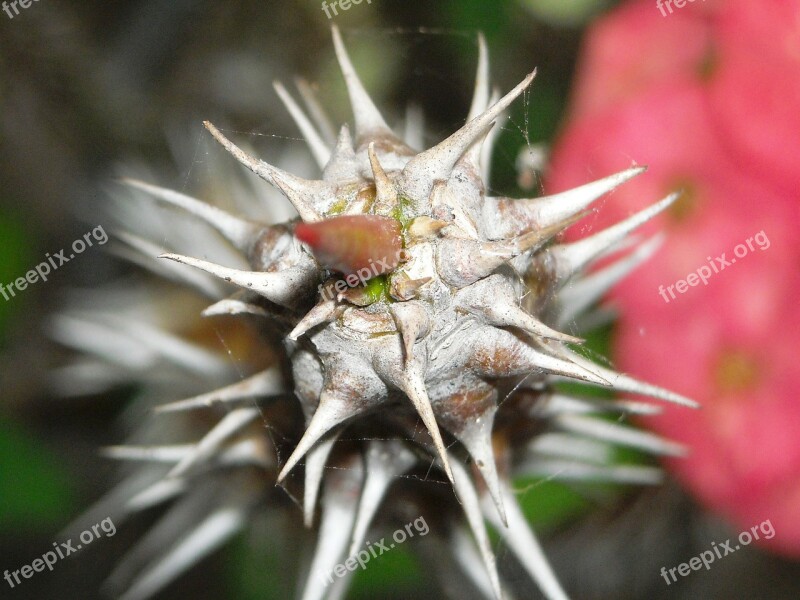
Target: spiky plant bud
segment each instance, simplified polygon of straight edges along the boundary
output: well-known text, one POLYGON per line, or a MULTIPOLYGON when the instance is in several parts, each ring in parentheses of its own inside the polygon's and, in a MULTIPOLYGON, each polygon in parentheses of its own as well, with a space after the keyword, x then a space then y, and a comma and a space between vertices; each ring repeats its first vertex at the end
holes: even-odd
MULTIPOLYGON (((587 437, 605 448, 617 443, 660 454, 681 454, 677 445, 602 418, 608 413, 651 414, 661 409, 647 403, 570 397, 555 392, 552 383, 568 380, 691 406, 693 401, 595 364, 571 346, 582 341, 561 328, 652 253, 659 240, 647 240, 619 261, 587 276, 583 272, 594 260, 626 247, 629 233, 671 205, 673 195, 613 226, 575 243, 558 243, 556 235, 580 218, 595 200, 644 170, 638 166, 555 196, 526 199, 487 196, 484 155, 493 125, 535 78, 532 72, 502 98, 490 101, 487 52, 482 37, 475 95, 466 124, 439 144, 419 153, 392 132, 362 87, 335 27, 332 36, 355 116, 355 144, 346 125, 332 147, 280 84, 276 87, 322 168, 321 180, 305 180, 247 154, 209 122, 205 127, 237 160, 286 195, 301 221, 275 225, 250 221, 176 192, 131 180, 128 184, 211 225, 241 253, 250 268, 235 268, 193 256, 164 252, 161 272, 214 294, 215 287, 195 278, 198 270, 240 290, 205 310, 204 316, 241 315, 260 332, 279 331, 283 361, 220 389, 159 406, 160 416, 215 419, 200 440, 187 445, 114 448, 114 457, 161 462, 169 466, 128 484, 124 514, 181 496, 159 528, 132 555, 114 579, 127 582, 139 568, 125 598, 147 598, 246 524, 248 515, 267 498, 275 502, 274 482, 293 490, 302 467, 304 524, 312 527, 319 506, 319 541, 302 589, 305 600, 340 594, 348 577, 327 588, 326 574, 362 545, 381 514, 426 514, 431 503, 437 506, 435 539, 452 550, 453 561, 491 598, 505 595, 484 522, 489 521, 549 599, 565 597, 518 505, 510 484, 513 476, 540 474, 644 484, 658 482, 659 472, 649 467, 604 465, 575 451, 587 437), (269 440, 261 419, 271 428, 285 423, 297 401, 304 419, 294 439, 269 440)), ((189 363, 207 357, 195 348, 163 336, 164 351, 189 363)), ((129 243, 150 254, 158 251, 137 237, 129 243)), ((126 325, 120 335, 145 335, 126 325)))

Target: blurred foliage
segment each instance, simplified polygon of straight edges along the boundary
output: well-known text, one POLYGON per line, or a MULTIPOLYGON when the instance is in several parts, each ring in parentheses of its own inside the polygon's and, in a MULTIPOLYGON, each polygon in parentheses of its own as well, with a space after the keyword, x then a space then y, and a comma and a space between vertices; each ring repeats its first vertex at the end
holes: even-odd
POLYGON ((520 4, 526 7, 535 17, 553 25, 568 26, 578 26, 586 23, 600 12, 611 4, 610 0, 520 0, 520 4))
POLYGON ((394 597, 403 597, 402 592, 406 590, 406 595, 413 593, 414 583, 420 579, 421 569, 418 556, 414 555, 407 547, 399 546, 369 561, 368 568, 356 570, 350 596, 355 600, 367 600, 381 596, 387 590, 392 590, 394 597))
POLYGON ((73 515, 77 507, 67 470, 55 453, 42 445, 31 432, 8 418, 0 415, 0 530, 5 534, 18 531, 22 525, 27 532, 48 532, 54 528, 61 528, 73 515))
POLYGON ((487 2, 483 0, 457 0, 448 2, 450 21, 453 27, 459 29, 479 29, 484 32, 490 44, 498 43, 508 29, 512 18, 511 3, 501 2, 487 2))
POLYGON ((291 596, 294 590, 294 573, 286 570, 282 550, 278 544, 260 543, 248 543, 247 536, 239 535, 226 551, 227 576, 230 582, 229 588, 233 593, 232 597, 242 600, 281 600, 291 596))
MULTIPOLYGON (((31 249, 31 233, 21 226, 21 219, 12 211, 0 212, 0 242, 2 249, 0 256, 0 285, 7 285, 25 273, 31 267, 33 253, 31 249)), ((0 297, 0 349, 5 343, 6 339, 5 335, 7 320, 13 313, 15 309, 15 300, 19 303, 19 298, 11 297, 7 300, 0 297)))

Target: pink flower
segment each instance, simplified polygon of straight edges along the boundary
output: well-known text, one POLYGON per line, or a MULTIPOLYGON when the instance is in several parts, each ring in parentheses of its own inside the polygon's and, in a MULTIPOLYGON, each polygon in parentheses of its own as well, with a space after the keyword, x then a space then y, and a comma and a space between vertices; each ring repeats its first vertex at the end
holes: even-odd
MULTIPOLYGON (((611 194, 591 226, 597 230, 646 205, 644 200, 682 188, 686 194, 663 217, 670 235, 660 253, 616 288, 611 300, 622 308, 615 341, 619 369, 661 384, 702 402, 704 409, 692 414, 668 410, 661 416, 647 419, 645 425, 690 447, 690 458, 667 461, 667 466, 703 503, 727 516, 741 531, 770 518, 777 535, 760 543, 785 554, 800 556, 800 376, 791 332, 800 331, 797 299, 800 294, 800 201, 800 5, 779 1, 766 6, 739 1, 690 5, 664 18, 651 3, 631 2, 608 15, 589 34, 569 124, 554 150, 545 190, 550 194, 637 163, 650 165, 649 171, 611 194)), ((572 238, 588 233, 573 227, 572 238)), ((652 223, 643 232, 655 231, 661 224, 652 223)))
MULTIPOLYGON (((603 207, 596 216, 585 219, 596 228, 604 227, 645 206, 647 198, 662 197, 678 189, 686 189, 686 195, 672 210, 673 222, 682 222, 684 216, 702 206, 708 195, 704 189, 703 179, 708 172, 728 173, 731 166, 714 136, 705 109, 705 94, 699 83, 668 80, 651 86, 637 96, 618 103, 609 110, 574 121, 562 135, 554 150, 546 183, 546 192, 553 193, 568 189, 577 182, 601 177, 629 167, 633 163, 649 165, 648 172, 620 187, 598 205, 603 207)), ((664 224, 655 222, 644 229, 645 233, 661 230, 664 224)), ((573 230, 573 237, 582 232, 573 230)))
POLYGON ((737 0, 715 17, 715 56, 712 76, 709 81, 709 111, 715 131, 731 157, 743 167, 763 178, 765 185, 775 186, 783 192, 795 196, 800 185, 800 4, 793 0, 776 0, 767 5, 737 0))
POLYGON ((579 65, 571 110, 574 118, 606 110, 648 88, 651 84, 669 78, 690 81, 697 79, 702 73, 710 52, 711 38, 710 24, 705 17, 705 11, 694 6, 689 10, 678 10, 665 19, 656 7, 654 2, 630 2, 621 6, 606 17, 597 21, 587 34, 579 65))
MULTIPOLYGON (((672 460, 668 466, 700 500, 729 517, 741 530, 770 518, 778 534, 767 542, 773 549, 797 556, 800 549, 800 521, 797 510, 800 491, 800 385, 794 344, 787 343, 785 333, 800 330, 800 316, 795 306, 800 291, 800 274, 790 264, 776 265, 770 253, 780 253, 777 240, 771 239, 771 248, 746 256, 717 275, 705 286, 697 287, 657 311, 652 309, 622 318, 615 341, 621 370, 644 376, 702 402, 703 409, 690 415, 667 410, 660 416, 648 419, 645 424, 665 436, 686 444, 692 453, 688 458, 672 460)), ((641 293, 656 294, 655 288, 641 288, 641 293)))

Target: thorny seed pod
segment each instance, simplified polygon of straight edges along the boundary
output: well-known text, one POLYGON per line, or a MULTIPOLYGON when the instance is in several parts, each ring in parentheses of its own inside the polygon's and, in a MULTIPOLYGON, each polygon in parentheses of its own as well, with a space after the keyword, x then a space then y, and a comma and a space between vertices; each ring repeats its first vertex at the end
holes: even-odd
POLYGON ((320 180, 305 180, 247 154, 209 122, 205 126, 234 158, 282 192, 298 212, 300 222, 271 224, 245 219, 180 193, 138 181, 126 181, 131 187, 210 225, 238 251, 250 267, 238 268, 164 250, 137 236, 123 235, 129 254, 160 255, 155 271, 216 299, 202 314, 209 320, 235 314, 275 358, 265 369, 238 380, 225 361, 200 346, 118 314, 62 315, 57 323, 60 337, 107 360, 109 377, 126 370, 153 378, 168 365, 176 370, 222 388, 159 405, 154 420, 173 419, 148 431, 147 444, 109 448, 109 455, 144 464, 96 509, 120 520, 139 510, 169 501, 173 504, 151 534, 134 548, 110 580, 130 600, 149 597, 248 524, 248 517, 268 503, 274 510, 297 511, 286 499, 299 491, 305 525, 312 528, 319 509, 318 543, 302 585, 303 600, 343 595, 350 573, 333 583, 328 574, 393 515, 427 516, 436 525, 424 542, 440 559, 444 578, 461 569, 475 588, 492 599, 505 596, 487 531, 488 520, 548 598, 566 598, 521 511, 510 484, 513 476, 536 474, 640 484, 657 483, 660 471, 651 467, 610 465, 574 451, 588 438, 605 450, 615 443, 669 456, 682 453, 678 445, 603 418, 606 414, 651 414, 662 409, 653 404, 565 396, 553 390, 553 382, 570 380, 689 406, 693 401, 593 363, 573 347, 582 341, 561 329, 655 250, 659 239, 647 240, 606 268, 584 275, 595 259, 630 250, 629 234, 675 201, 674 194, 617 224, 572 244, 557 243, 556 235, 584 215, 594 201, 644 170, 638 166, 554 196, 518 200, 486 194, 486 155, 493 141, 492 126, 535 78, 532 72, 502 98, 490 100, 487 50, 482 37, 474 99, 465 125, 440 143, 420 153, 392 132, 364 89, 335 27, 332 36, 355 116, 355 142, 345 125, 336 140, 325 138, 325 128, 308 117, 281 84, 275 86, 323 171, 320 180), (195 431, 207 427, 200 440, 176 445, 158 436, 195 431), (370 274, 341 286, 341 277, 361 271, 370 274), (240 288, 226 299, 220 284, 240 288))

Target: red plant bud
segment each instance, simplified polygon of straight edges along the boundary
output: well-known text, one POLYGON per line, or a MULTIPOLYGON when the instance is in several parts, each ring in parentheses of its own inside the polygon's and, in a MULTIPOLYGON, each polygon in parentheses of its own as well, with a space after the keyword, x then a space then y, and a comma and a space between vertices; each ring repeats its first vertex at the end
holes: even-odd
POLYGON ((353 215, 336 217, 315 223, 301 223, 296 226, 295 234, 298 239, 310 246, 315 256, 324 267, 349 275, 365 269, 370 272, 364 279, 368 279, 394 269, 398 264, 402 247, 400 223, 395 219, 387 217, 371 215, 353 215))

